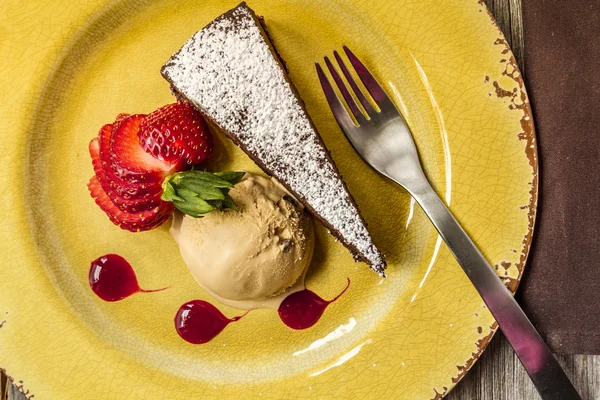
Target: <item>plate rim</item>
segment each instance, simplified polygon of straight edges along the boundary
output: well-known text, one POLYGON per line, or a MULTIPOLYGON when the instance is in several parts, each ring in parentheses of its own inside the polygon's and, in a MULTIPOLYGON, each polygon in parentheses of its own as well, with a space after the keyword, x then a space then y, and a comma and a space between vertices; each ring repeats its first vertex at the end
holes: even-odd
MULTIPOLYGON (((523 241, 523 247, 520 253, 520 260, 516 267, 518 271, 518 279, 510 278, 506 285, 514 297, 522 280, 526 265, 530 252, 535 230, 539 192, 539 172, 538 149, 533 112, 521 70, 517 63, 507 39, 490 9, 483 0, 477 0, 478 4, 482 6, 497 31, 498 38, 494 44, 503 46, 502 53, 507 55, 505 62, 506 66, 512 68, 512 73, 504 73, 516 82, 519 89, 517 94, 523 99, 523 104, 518 106, 514 104, 514 97, 511 102, 517 108, 523 111, 523 116, 521 120, 522 132, 518 134, 519 139, 526 141, 525 153, 532 169, 532 178, 530 195, 528 207, 528 229, 523 241)), ((452 385, 441 393, 434 390, 436 394, 431 400, 443 399, 461 381, 480 358, 499 329, 498 323, 494 321, 488 334, 484 335, 476 342, 477 350, 462 366, 457 366, 458 374, 452 377, 452 385)), ((496 96, 501 97, 509 97, 509 96, 496 87, 496 96)))

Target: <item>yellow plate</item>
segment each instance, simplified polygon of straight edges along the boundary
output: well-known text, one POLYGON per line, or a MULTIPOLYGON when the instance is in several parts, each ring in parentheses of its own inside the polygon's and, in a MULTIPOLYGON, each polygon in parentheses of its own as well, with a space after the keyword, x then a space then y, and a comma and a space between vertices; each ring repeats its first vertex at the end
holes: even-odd
MULTIPOLYGON (((193 299, 208 299, 189 274, 166 227, 135 235, 114 227, 89 196, 85 184, 93 172, 86 146, 101 126, 121 112, 143 113, 174 100, 158 69, 202 25, 237 4, 233 1, 152 1, 148 0, 31 2, 3 0, 0 16, 1 93, 0 98, 1 181, 2 195, 0 306, 0 366, 39 399, 270 398, 438 398, 450 390, 479 356, 496 329, 490 314, 424 215, 404 191, 365 166, 339 131, 318 85, 313 62, 345 43, 368 64, 401 108, 411 125, 428 177, 513 291, 519 282, 531 239, 537 192, 537 164, 533 123, 522 81, 508 47, 481 0, 330 1, 251 1, 250 6, 262 15, 315 122, 372 229, 373 236, 390 261, 389 278, 382 281, 364 265, 354 264, 349 252, 318 226, 317 249, 307 286, 327 299, 342 289, 348 276, 352 281, 349 291, 328 309, 319 323, 306 331, 290 331, 271 310, 256 310, 205 345, 191 345, 178 338, 172 320, 180 304, 193 299), (90 260, 106 253, 120 253, 132 263, 144 288, 172 287, 164 292, 136 295, 117 303, 105 303, 94 295, 86 282, 90 260)), ((225 142, 230 157, 220 161, 225 167, 257 169, 242 152, 225 142)), ((229 317, 240 312, 218 306, 229 317)))

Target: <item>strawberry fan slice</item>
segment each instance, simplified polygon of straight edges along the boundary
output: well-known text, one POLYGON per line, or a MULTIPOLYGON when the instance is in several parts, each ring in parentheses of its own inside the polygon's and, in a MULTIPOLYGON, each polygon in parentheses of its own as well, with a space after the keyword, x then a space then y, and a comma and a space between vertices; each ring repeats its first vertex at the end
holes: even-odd
POLYGON ((178 164, 165 162, 154 157, 146 152, 140 145, 138 137, 138 133, 141 123, 145 120, 146 115, 131 115, 118 124, 114 126, 112 134, 110 138, 110 167, 118 178, 131 183, 161 183, 165 177, 175 171, 178 164))
POLYGON ((120 125, 120 118, 128 114, 121 114, 114 123, 103 126, 98 135, 98 139, 100 154, 100 163, 93 161, 94 169, 103 188, 108 194, 112 190, 120 197, 125 199, 153 197, 160 196, 162 190, 161 186, 162 182, 158 181, 150 183, 146 182, 134 183, 124 180, 117 176, 111 168, 110 147, 111 137, 116 126, 120 125), (101 175, 99 171, 105 171, 101 175))
POLYGON ((205 160, 212 152, 212 137, 202 117, 188 105, 178 103, 156 109, 150 116, 150 123, 144 125, 146 130, 141 133, 141 127, 149 117, 142 114, 119 114, 113 123, 104 125, 98 134, 89 144, 89 150, 95 175, 89 181, 88 188, 97 205, 104 211, 113 223, 123 229, 134 232, 152 229, 164 223, 170 216, 176 206, 194 212, 194 216, 217 209, 232 208, 233 203, 226 193, 221 193, 220 200, 214 202, 208 194, 214 194, 210 183, 218 182, 226 191, 235 184, 226 180, 238 177, 235 173, 217 174, 188 171, 202 181, 202 185, 196 185, 197 192, 184 188, 180 198, 175 192, 182 171, 190 168, 191 164, 205 160), (171 197, 163 194, 163 184, 172 190, 171 197), (152 147, 153 153, 139 142, 146 137, 145 144, 152 147))
POLYGON ((173 206, 169 203, 163 202, 165 205, 149 210, 136 213, 129 213, 121 211, 111 200, 101 186, 96 176, 93 176, 88 183, 88 188, 97 205, 104 211, 113 223, 123 229, 133 232, 143 231, 152 229, 164 223, 170 216, 173 210, 173 206))
MULTIPOLYGON (((161 189, 157 187, 155 194, 143 196, 138 195, 137 189, 133 190, 133 196, 130 194, 124 197, 119 195, 111 186, 111 182, 107 176, 107 172, 102 167, 102 163, 100 159, 99 142, 98 137, 90 141, 89 150, 96 176, 102 188, 106 193, 112 202, 122 211, 132 213, 149 210, 161 206, 162 201, 160 199, 161 189)), ((140 186, 147 189, 147 185, 140 186)), ((127 187, 132 185, 126 185, 127 187)))

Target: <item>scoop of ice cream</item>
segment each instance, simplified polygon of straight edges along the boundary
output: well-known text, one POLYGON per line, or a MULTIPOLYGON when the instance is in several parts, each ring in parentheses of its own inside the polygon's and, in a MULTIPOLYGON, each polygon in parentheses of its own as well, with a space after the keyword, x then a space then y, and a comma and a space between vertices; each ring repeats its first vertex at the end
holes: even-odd
POLYGON ((229 193, 239 210, 212 211, 201 219, 179 214, 174 219, 171 232, 179 246, 182 257, 199 284, 213 294, 228 300, 244 300, 263 299, 280 293, 295 283, 302 275, 310 262, 314 245, 314 235, 312 223, 300 204, 277 181, 246 172, 244 177, 229 193))

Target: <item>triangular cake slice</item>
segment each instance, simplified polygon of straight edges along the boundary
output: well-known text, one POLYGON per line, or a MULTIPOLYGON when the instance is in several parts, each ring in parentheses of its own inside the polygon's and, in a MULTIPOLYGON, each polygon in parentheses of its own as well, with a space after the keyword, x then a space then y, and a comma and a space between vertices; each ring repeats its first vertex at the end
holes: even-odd
POLYGON ((374 243, 356 204, 343 181, 320 136, 310 119, 296 89, 288 78, 284 65, 264 28, 262 21, 246 4, 242 3, 214 20, 188 40, 184 45, 162 68, 162 74, 171 84, 176 95, 192 103, 255 161, 263 170, 277 179, 304 204, 320 222, 352 252, 356 260, 365 262, 380 275, 384 275, 385 259, 374 243))

